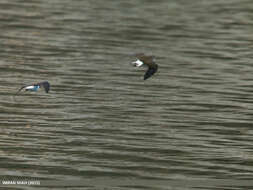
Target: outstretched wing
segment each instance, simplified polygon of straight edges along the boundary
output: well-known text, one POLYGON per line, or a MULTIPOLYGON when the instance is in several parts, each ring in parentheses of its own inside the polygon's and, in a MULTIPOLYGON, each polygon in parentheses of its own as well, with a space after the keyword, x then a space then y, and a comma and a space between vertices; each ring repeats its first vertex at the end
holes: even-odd
POLYGON ((39 85, 39 86, 44 88, 45 92, 48 93, 50 89, 50 85, 48 81, 43 81, 45 82, 41 82, 35 85, 39 85))
POLYGON ((14 96, 15 96, 23 89, 28 86, 30 85, 26 85, 24 86, 23 86, 18 90, 14 96))
POLYGON ((146 55, 141 53, 142 54, 137 54, 137 58, 141 61, 148 65, 156 64, 155 63, 154 56, 151 55, 151 56, 146 55))
POLYGON ((152 68, 150 65, 144 76, 144 80, 149 79, 147 78, 151 77, 156 71, 157 73, 158 65, 154 64, 153 66, 152 64, 152 68))

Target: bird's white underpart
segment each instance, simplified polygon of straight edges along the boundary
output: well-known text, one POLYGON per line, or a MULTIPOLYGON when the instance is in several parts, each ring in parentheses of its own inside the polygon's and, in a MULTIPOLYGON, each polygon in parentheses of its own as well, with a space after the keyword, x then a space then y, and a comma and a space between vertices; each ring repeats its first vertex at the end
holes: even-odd
POLYGON ((143 65, 144 63, 138 59, 134 62, 132 62, 133 65, 137 67, 139 67, 143 65))
POLYGON ((28 90, 30 89, 32 89, 36 88, 32 85, 33 86, 28 86, 24 88, 28 90))

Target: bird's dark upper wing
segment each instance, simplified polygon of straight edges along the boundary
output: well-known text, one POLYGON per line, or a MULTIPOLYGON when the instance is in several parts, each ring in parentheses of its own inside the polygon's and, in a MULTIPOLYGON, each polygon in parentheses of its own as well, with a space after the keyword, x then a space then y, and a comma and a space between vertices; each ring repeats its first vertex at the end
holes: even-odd
POLYGON ((143 53, 139 53, 135 54, 135 57, 137 57, 137 59, 142 59, 140 58, 145 57, 145 54, 143 53))
POLYGON ((149 65, 154 63, 155 61, 154 60, 154 56, 150 56, 142 54, 138 54, 140 55, 137 55, 137 58, 146 64, 148 64, 149 65))
POLYGON ((158 65, 154 64, 152 67, 148 67, 148 69, 145 74, 144 76, 144 80, 149 79, 147 78, 151 77, 156 71, 157 73, 158 65))
POLYGON ((44 88, 45 92, 48 93, 50 89, 50 85, 48 81, 43 81, 45 82, 38 83, 34 85, 39 85, 39 86, 44 88))

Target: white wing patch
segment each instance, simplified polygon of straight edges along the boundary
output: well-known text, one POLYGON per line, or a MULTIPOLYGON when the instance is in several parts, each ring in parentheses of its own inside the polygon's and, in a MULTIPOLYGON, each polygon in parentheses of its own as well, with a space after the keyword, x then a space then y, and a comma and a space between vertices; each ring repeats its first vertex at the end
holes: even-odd
POLYGON ((138 59, 134 62, 132 62, 133 65, 137 67, 139 67, 143 65, 143 62, 138 59))

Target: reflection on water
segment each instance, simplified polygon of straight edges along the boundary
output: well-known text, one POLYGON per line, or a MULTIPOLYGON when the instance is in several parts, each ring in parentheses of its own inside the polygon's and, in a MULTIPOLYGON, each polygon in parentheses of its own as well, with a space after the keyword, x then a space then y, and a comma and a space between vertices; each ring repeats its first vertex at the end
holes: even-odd
POLYGON ((41 179, 77 180, 95 177, 126 177, 136 179, 243 179, 252 178, 252 136, 253 132, 251 128, 253 111, 252 106, 252 78, 253 68, 251 63, 252 55, 252 6, 250 1, 202 1, 198 0, 193 3, 189 1, 106 1, 108 2, 55 0, 47 1, 13 1, 1 0, 0 5, 1 48, 0 55, 1 93, 0 97, 1 153, 1 177, 23 177, 41 179), (131 67, 132 54, 142 52, 155 55, 160 70, 147 81, 143 81, 143 69, 131 67), (14 102, 12 96, 20 86, 46 80, 51 81, 51 93, 21 93, 14 102))

